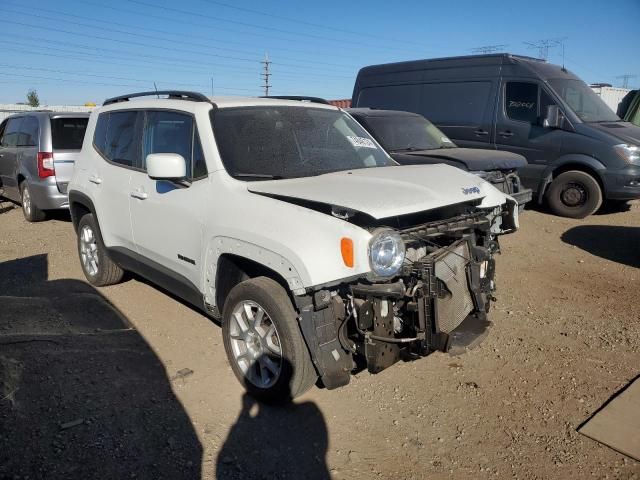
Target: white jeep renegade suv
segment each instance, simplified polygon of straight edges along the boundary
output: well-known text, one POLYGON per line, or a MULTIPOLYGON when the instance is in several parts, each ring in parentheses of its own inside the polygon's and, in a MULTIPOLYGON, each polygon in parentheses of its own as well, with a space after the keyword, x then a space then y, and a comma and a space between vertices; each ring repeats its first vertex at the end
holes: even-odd
POLYGON ((352 370, 366 368, 375 373, 402 359, 416 358, 434 351, 465 347, 484 335, 489 324, 487 314, 494 290, 494 256, 499 250, 497 236, 517 229, 517 203, 478 177, 446 165, 398 166, 366 131, 344 111, 325 104, 279 99, 237 98, 210 98, 191 92, 158 92, 158 99, 155 92, 112 98, 91 114, 83 146, 69 189, 69 199, 82 267, 89 282, 100 287, 121 281, 124 269, 135 272, 221 320, 225 348, 234 373, 253 395, 270 399, 295 398, 320 379, 328 389, 348 384, 352 370))

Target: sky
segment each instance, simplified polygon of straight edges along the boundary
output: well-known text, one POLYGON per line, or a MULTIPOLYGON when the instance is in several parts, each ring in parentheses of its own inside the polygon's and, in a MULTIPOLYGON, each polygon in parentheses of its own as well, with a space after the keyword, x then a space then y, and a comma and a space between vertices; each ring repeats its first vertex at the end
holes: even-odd
MULTIPOLYGON (((626 74, 638 76, 629 80, 629 86, 640 86, 640 0, 580 1, 476 1, 431 1, 325 0, 321 2, 236 0, 26 0, 0 0, 0 103, 25 102, 28 89, 36 89, 43 105, 98 103, 111 96, 157 88, 201 91, 207 95, 264 95, 263 62, 268 54, 271 95, 307 95, 335 99, 350 98, 358 69, 371 64, 472 54, 475 47, 503 44, 502 51, 538 57, 540 51, 527 45, 543 39, 563 39, 565 66, 589 83, 602 82, 620 86, 623 80, 615 77, 626 74)), ((562 48, 556 47, 549 50, 549 62, 562 63, 562 48)))

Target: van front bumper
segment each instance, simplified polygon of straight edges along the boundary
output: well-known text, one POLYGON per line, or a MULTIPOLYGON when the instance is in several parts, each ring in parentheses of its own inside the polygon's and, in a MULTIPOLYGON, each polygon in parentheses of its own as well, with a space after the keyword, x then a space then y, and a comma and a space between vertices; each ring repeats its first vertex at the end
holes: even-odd
POLYGON ((29 182, 29 187, 31 195, 32 201, 40 210, 48 210, 67 209, 69 206, 68 196, 60 192, 54 177, 48 177, 48 178, 35 182, 29 182))
POLYGON ((640 198, 640 166, 630 166, 620 170, 605 171, 603 175, 604 185, 607 199, 616 200, 631 200, 640 198))

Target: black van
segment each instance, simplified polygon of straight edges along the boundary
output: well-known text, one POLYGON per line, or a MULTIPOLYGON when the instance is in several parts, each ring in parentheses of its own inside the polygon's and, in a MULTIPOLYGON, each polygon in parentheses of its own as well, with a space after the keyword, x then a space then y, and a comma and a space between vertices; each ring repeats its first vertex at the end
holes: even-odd
POLYGON ((538 59, 508 54, 495 54, 413 61, 365 67, 357 75, 351 106, 410 111, 426 116, 460 146, 504 150, 522 154, 529 164, 518 171, 524 185, 533 189, 539 202, 546 198, 555 214, 582 219, 600 208, 603 199, 624 200, 640 198, 640 127, 621 120, 582 80, 562 67, 538 59))

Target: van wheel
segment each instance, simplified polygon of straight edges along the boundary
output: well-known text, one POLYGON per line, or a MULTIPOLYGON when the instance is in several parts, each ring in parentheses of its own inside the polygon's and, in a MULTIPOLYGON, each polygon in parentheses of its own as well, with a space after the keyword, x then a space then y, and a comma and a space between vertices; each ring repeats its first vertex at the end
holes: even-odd
POLYGON ((297 315, 289 298, 283 287, 275 281, 267 277, 257 277, 238 284, 229 293, 224 303, 222 330, 224 344, 228 359, 234 373, 249 393, 260 400, 284 402, 292 399, 307 391, 316 381, 317 375, 297 322, 297 315))
POLYGON ((33 201, 29 187, 26 181, 23 181, 20 186, 21 198, 22 209, 24 217, 29 222, 39 222, 44 220, 46 216, 44 211, 40 210, 33 201))
POLYGON ((101 237, 97 222, 93 214, 86 214, 80 220, 78 226, 77 242, 78 250, 82 268, 86 278, 93 286, 107 286, 120 282, 123 276, 124 272, 117 264, 110 259, 101 237))
POLYGON ((584 218, 596 212, 601 206, 603 199, 602 189, 596 179, 589 174, 581 171, 568 171, 561 174, 553 180, 546 194, 547 201, 553 213, 560 216, 572 218, 584 218))

